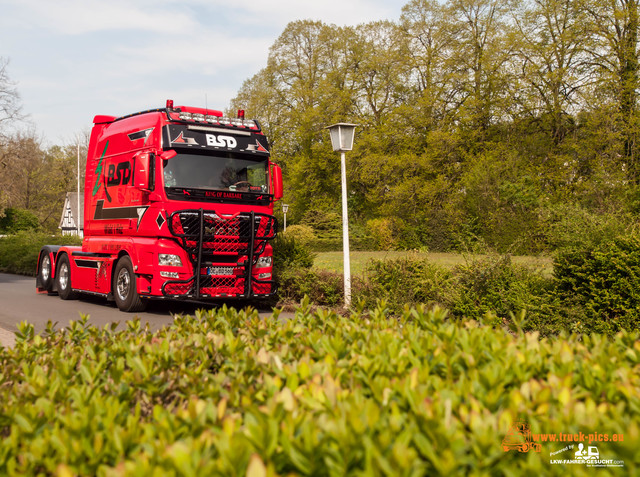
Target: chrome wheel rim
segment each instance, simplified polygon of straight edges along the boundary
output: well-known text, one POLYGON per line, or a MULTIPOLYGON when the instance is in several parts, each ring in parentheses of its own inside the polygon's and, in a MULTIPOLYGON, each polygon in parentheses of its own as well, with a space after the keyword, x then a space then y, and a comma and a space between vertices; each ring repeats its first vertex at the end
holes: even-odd
POLYGON ((47 255, 42 259, 41 277, 44 282, 48 281, 50 277, 51 265, 50 257, 47 255))
POLYGON ((117 278, 116 285, 116 289, 118 296, 121 301, 125 301, 129 294, 131 283, 129 272, 126 268, 122 268, 119 272, 117 278))
POLYGON ((60 267, 58 281, 59 279, 59 285, 62 290, 67 289, 69 281, 69 268, 67 264, 68 263, 62 263, 60 267))

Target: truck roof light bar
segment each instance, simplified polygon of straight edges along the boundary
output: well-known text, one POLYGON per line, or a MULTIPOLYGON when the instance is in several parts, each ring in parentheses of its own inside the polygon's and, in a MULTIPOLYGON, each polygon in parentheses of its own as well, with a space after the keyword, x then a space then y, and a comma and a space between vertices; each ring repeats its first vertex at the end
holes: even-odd
POLYGON ((232 130, 226 129, 207 126, 193 125, 188 125, 187 128, 189 130, 201 131, 206 132, 211 132, 228 134, 242 136, 250 136, 252 132, 241 130, 232 130))
POLYGON ((249 120, 245 119, 245 114, 244 110, 238 110, 238 118, 232 118, 224 116, 220 116, 209 113, 205 110, 197 111, 188 111, 189 107, 173 107, 173 100, 167 100, 167 112, 170 119, 191 122, 201 123, 214 126, 219 126, 246 129, 257 131, 261 130, 260 124, 255 120, 249 120))

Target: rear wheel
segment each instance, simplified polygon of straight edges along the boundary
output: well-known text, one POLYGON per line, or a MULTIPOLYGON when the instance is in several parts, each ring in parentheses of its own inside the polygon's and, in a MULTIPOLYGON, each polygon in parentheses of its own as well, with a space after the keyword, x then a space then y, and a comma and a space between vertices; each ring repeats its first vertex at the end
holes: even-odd
POLYGON ((77 293, 71 289, 71 269, 69 259, 67 255, 63 254, 58 261, 56 277, 56 285, 59 296, 64 300, 68 300, 77 298, 77 293))
POLYGON ((43 250, 38 272, 40 280, 40 284, 45 291, 50 292, 53 290, 52 265, 50 254, 47 250, 43 250))
POLYGON ((118 307, 121 311, 128 312, 134 312, 143 311, 146 307, 146 302, 140 296, 137 291, 135 276, 131 260, 128 256, 123 256, 117 263, 114 274, 112 287, 115 300, 118 307))

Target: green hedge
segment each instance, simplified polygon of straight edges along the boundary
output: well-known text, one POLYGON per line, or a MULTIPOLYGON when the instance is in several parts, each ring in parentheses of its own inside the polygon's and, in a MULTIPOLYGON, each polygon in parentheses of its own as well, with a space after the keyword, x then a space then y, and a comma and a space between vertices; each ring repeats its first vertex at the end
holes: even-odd
POLYGON ((22 231, 15 234, 0 238, 0 272, 5 272, 33 276, 36 274, 37 262, 40 250, 43 245, 80 245, 82 240, 74 236, 63 236, 57 235, 53 236, 45 233, 32 231, 22 231))
POLYGON ((555 260, 554 269, 558 292, 565 302, 573 304, 574 308, 581 312, 576 315, 583 328, 603 333, 612 334, 622 329, 640 329, 640 235, 629 235, 586 247, 568 250, 560 254, 555 260))
MULTIPOLYGON (((541 339, 535 334, 509 333, 473 322, 449 322, 443 309, 410 308, 393 319, 383 307, 342 317, 322 309, 312 313, 305 302, 292 319, 283 322, 275 315, 262 320, 256 312, 225 309, 176 318, 172 325, 155 332, 133 320, 121 332, 113 325, 99 330, 80 320, 61 332, 50 328, 38 337, 30 325, 21 325, 14 349, 0 349, 0 475, 194 475, 221 476, 302 475, 567 475, 593 475, 594 468, 550 464, 550 453, 561 450, 567 443, 542 443, 541 453, 505 451, 500 444, 514 422, 526 419, 533 433, 623 434, 623 442, 597 442, 601 458, 624 460, 624 474, 633 475, 640 470, 640 453, 636 450, 640 431, 640 342, 638 333, 620 332, 613 340, 594 335, 541 339)), ((573 458, 573 452, 566 452, 558 458, 573 458)))
MULTIPOLYGON (((554 277, 513 263, 508 255, 493 254, 469 260, 464 265, 449 269, 430 263, 427 259, 410 257, 390 260, 371 260, 363 275, 352 277, 352 303, 372 308, 380 298, 386 301, 392 312, 400 314, 405 306, 438 304, 450 310, 453 316, 487 320, 495 325, 512 323, 515 316, 525 313, 525 330, 537 330, 544 336, 565 331, 585 332, 590 331, 612 335, 623 329, 629 331, 640 330, 640 233, 606 240, 585 242, 581 246, 564 250, 554 258, 554 277)), ((298 301, 307 294, 316 305, 333 306, 343 304, 342 274, 295 267, 281 272, 281 299, 285 302, 298 301)))

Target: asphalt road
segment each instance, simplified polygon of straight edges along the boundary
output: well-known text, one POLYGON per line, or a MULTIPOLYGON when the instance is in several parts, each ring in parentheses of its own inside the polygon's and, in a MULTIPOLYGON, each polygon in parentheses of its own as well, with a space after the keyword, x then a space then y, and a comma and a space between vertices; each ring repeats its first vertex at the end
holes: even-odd
MULTIPOLYGON (((58 329, 67 326, 71 320, 78 320, 83 313, 89 315, 89 324, 100 327, 113 322, 119 322, 122 327, 125 322, 138 316, 143 324, 148 323, 153 331, 173 322, 173 314, 192 314, 198 309, 207 309, 219 307, 221 303, 211 304, 177 301, 151 301, 145 312, 125 313, 119 311, 114 302, 107 302, 104 298, 85 296, 77 300, 61 300, 57 295, 38 294, 35 290, 35 278, 0 273, 0 342, 6 346, 11 344, 12 335, 21 321, 26 321, 34 325, 35 332, 39 333, 45 328, 48 321, 58 322, 58 329)), ((228 306, 244 307, 246 302, 227 302, 228 306)), ((263 308, 258 310, 263 316, 271 313, 271 309, 263 308)), ((279 318, 287 319, 290 314, 282 313, 279 318)))

